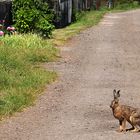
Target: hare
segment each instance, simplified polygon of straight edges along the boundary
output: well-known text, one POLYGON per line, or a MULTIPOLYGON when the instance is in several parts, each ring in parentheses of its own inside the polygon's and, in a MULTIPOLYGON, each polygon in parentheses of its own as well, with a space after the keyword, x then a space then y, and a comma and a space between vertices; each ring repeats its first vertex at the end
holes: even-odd
POLYGON ((140 109, 125 105, 121 105, 119 104, 120 90, 116 91, 114 88, 113 94, 114 96, 114 100, 112 101, 110 106, 112 109, 114 117, 119 120, 119 122, 120 126, 118 131, 121 132, 126 131, 126 121, 130 123, 132 127, 133 128, 127 129, 133 132, 138 132, 140 131, 138 127, 140 127, 140 109))

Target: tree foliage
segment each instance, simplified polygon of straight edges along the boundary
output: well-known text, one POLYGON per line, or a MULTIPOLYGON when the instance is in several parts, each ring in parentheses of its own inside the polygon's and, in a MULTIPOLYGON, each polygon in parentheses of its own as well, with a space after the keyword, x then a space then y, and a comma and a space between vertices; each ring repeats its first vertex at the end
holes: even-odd
POLYGON ((47 2, 44 2, 44 0, 13 0, 13 15, 15 23, 15 25, 17 29, 20 33, 35 32, 36 32, 44 36, 48 37, 51 33, 52 29, 53 31, 54 26, 52 25, 53 15, 52 11, 50 10, 47 2))

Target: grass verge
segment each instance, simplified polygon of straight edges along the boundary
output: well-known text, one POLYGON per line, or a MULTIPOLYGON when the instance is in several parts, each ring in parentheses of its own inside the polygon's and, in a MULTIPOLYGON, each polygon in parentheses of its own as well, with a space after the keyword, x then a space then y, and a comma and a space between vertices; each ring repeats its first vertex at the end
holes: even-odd
POLYGON ((70 38, 76 34, 80 32, 85 29, 95 25, 99 23, 99 22, 102 18, 106 12, 105 10, 100 10, 102 11, 89 11, 82 13, 82 15, 78 21, 62 29, 58 29, 53 32, 53 39, 50 40, 52 41, 54 45, 58 45, 58 46, 63 44, 70 38))
POLYGON ((26 35, 18 35, 2 37, 0 39, 0 119, 5 116, 9 116, 15 112, 20 111, 25 107, 29 106, 29 105, 33 104, 34 101, 37 95, 43 90, 46 85, 55 80, 57 76, 55 72, 51 72, 43 69, 44 68, 39 67, 38 68, 36 64, 40 62, 47 62, 56 60, 57 56, 57 51, 50 43, 45 40, 42 40, 39 36, 30 34, 26 35))
POLYGON ((136 1, 132 2, 134 3, 127 3, 115 5, 117 6, 113 9, 111 10, 113 11, 117 11, 115 12, 120 11, 125 11, 132 10, 140 8, 140 6, 138 2, 136 1))

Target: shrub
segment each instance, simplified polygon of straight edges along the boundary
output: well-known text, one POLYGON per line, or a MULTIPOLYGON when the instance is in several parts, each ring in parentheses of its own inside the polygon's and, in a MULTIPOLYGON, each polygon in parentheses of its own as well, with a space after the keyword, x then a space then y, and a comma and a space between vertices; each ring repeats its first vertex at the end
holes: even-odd
POLYGON ((48 20, 45 20, 45 18, 41 18, 36 24, 36 29, 39 33, 41 36, 46 37, 50 37, 51 33, 52 35, 52 31, 54 27, 53 25, 52 27, 52 23, 51 25, 48 20))
POLYGON ((48 4, 42 0, 13 0, 13 15, 15 23, 16 29, 21 33, 35 32, 39 32, 42 36, 49 37, 49 36, 54 28, 53 24, 52 23, 53 18, 53 14, 51 10, 49 8, 48 4))

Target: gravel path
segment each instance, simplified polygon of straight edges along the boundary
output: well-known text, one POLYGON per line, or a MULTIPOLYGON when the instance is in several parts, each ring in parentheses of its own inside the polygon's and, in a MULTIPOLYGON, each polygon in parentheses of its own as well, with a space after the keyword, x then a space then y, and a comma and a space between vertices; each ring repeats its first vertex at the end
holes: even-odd
POLYGON ((27 109, 21 113, 17 113, 15 116, 0 123, 0 140, 119 140, 133 140, 140 138, 140 133, 121 133, 115 132, 119 125, 117 120, 113 117, 112 112, 109 106, 113 96, 112 92, 114 88, 121 89, 121 102, 133 106, 140 107, 140 10, 127 12, 110 14, 106 15, 99 25, 89 29, 81 33, 69 41, 65 46, 61 47, 62 58, 59 62, 45 65, 43 66, 58 71, 59 77, 58 81, 51 85, 39 99, 36 103, 36 105, 27 109))

